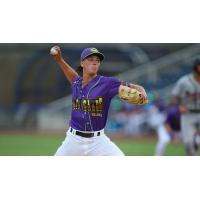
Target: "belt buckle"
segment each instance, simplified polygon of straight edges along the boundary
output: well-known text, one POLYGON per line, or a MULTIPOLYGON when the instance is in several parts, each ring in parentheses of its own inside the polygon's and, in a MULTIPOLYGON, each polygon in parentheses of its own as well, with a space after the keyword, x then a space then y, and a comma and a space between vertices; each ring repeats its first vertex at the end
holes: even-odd
POLYGON ((82 137, 89 138, 93 137, 94 136, 94 132, 90 133, 84 132, 80 132, 82 137))

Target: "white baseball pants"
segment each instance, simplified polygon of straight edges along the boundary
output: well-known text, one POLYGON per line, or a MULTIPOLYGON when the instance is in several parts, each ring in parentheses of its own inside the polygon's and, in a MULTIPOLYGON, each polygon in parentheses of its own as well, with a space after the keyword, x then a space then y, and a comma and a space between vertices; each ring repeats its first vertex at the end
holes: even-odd
POLYGON ((197 131, 195 125, 195 124, 200 122, 200 114, 198 113, 189 113, 181 115, 181 129, 182 139, 186 149, 187 155, 196 155, 196 153, 194 149, 194 138, 195 134, 197 131))
POLYGON ((66 137, 61 146, 60 146, 55 154, 55 156, 124 156, 124 154, 108 137, 104 134, 104 130, 99 131, 101 132, 100 136, 96 136, 89 138, 78 136, 70 132, 70 127, 66 134, 66 137))
POLYGON ((195 125, 196 123, 200 123, 200 114, 193 113, 189 113, 187 114, 183 114, 181 117, 181 129, 182 137, 184 144, 192 143, 193 141, 194 135, 196 131, 195 125))

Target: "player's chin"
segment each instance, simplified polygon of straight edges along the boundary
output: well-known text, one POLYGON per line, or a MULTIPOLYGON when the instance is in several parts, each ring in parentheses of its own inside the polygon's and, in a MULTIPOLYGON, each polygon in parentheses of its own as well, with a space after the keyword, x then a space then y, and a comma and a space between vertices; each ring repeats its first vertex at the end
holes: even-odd
POLYGON ((92 66, 94 67, 91 67, 89 71, 90 71, 91 74, 97 74, 97 73, 99 69, 97 66, 92 66))
POLYGON ((96 75, 98 71, 96 70, 92 70, 89 72, 90 76, 92 76, 96 75))

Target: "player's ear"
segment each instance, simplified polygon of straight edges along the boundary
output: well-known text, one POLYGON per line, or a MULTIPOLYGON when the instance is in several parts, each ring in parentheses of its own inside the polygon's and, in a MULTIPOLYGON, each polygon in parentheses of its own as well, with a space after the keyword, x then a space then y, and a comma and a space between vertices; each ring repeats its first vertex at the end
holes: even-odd
POLYGON ((82 62, 81 60, 80 65, 83 69, 83 61, 82 62))

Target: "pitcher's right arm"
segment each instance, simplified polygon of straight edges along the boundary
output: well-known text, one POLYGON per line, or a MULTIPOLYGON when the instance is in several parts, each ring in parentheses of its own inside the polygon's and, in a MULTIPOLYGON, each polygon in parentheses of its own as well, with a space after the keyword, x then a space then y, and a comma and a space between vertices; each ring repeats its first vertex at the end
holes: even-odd
POLYGON ((50 50, 50 53, 54 58, 59 65, 62 70, 64 73, 64 74, 70 83, 72 83, 72 81, 77 75, 78 77, 78 73, 66 62, 65 61, 62 55, 61 50, 59 46, 53 46, 55 47, 51 47, 56 51, 53 51, 57 53, 52 53, 50 50))

